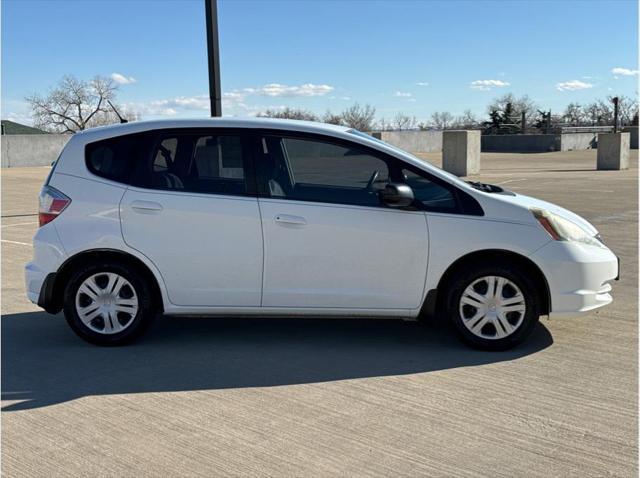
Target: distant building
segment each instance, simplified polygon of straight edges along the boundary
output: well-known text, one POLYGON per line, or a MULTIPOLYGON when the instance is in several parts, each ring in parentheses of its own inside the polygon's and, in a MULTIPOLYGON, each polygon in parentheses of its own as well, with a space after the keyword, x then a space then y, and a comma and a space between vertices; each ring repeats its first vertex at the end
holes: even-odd
POLYGON ((1 120, 1 135, 26 134, 50 134, 40 129, 25 125, 21 124, 8 120, 1 120))

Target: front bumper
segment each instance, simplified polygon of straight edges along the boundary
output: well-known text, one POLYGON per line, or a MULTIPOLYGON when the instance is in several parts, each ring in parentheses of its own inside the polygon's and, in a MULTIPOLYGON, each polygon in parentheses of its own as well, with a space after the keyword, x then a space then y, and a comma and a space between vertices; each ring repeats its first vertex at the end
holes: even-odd
POLYGON ((577 315, 588 312, 606 305, 612 302, 613 298, 611 294, 612 287, 610 282, 618 278, 619 274, 619 260, 609 249, 563 241, 552 241, 533 254, 531 258, 541 269, 547 278, 551 299, 551 317, 577 315))

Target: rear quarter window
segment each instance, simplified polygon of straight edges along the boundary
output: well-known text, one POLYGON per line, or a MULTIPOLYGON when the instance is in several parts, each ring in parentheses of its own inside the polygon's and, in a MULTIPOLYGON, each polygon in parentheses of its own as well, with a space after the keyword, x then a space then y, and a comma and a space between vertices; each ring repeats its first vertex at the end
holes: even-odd
POLYGON ((147 146, 148 142, 147 136, 143 134, 132 134, 107 139, 88 144, 85 149, 85 159, 88 170, 93 174, 100 177, 114 181, 128 184, 130 180, 132 171, 135 165, 147 146))

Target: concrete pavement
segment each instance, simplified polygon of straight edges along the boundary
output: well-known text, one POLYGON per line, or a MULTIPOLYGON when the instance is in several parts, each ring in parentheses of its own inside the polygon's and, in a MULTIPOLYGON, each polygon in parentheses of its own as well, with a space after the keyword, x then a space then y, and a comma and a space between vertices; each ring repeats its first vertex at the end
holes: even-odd
MULTIPOLYGON (((522 347, 501 354, 468 350, 445 328, 391 320, 239 319, 160 319, 139 343, 122 348, 98 348, 82 342, 71 333, 62 316, 48 316, 26 301, 21 268, 31 255, 31 238, 36 228, 37 192, 49 168, 2 169, 2 473, 6 477, 71 476, 503 476, 637 476, 637 378, 638 287, 637 157, 629 171, 595 171, 595 151, 538 154, 482 154, 483 174, 474 178, 555 202, 591 219, 622 261, 622 279, 614 284, 614 304, 584 317, 551 321, 543 319, 531 339, 522 347)), ((441 156, 434 152, 423 156, 438 165, 441 156)))

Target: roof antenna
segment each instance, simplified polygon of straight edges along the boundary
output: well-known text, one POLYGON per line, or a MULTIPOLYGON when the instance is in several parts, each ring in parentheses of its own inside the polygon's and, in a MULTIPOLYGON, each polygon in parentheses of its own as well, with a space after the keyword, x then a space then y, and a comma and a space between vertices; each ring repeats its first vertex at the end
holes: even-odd
POLYGON ((118 117, 120 121, 121 125, 122 124, 128 123, 128 120, 122 117, 114 106, 111 102, 110 100, 107 100, 108 103, 118 117))

